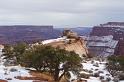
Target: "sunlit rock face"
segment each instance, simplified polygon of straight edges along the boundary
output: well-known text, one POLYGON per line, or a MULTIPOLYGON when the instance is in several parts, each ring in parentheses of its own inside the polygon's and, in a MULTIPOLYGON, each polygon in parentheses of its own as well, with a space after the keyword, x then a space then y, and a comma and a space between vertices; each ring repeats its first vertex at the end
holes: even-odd
POLYGON ((64 49, 68 51, 73 51, 79 55, 80 57, 85 56, 87 57, 88 55, 88 50, 86 46, 86 42, 80 37, 79 38, 78 34, 69 30, 65 30, 67 31, 64 31, 62 37, 61 38, 46 40, 42 42, 42 43, 46 45, 49 45, 53 47, 58 47, 62 49, 64 49))

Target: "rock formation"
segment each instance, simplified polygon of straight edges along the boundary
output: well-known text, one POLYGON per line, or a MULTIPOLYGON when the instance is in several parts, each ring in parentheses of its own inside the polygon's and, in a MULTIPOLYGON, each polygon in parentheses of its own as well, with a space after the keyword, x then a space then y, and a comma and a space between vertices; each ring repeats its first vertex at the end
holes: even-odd
MULTIPOLYGON (((63 33, 63 37, 60 39, 61 38, 55 39, 52 41, 48 40, 51 42, 47 42, 46 46, 47 45, 49 45, 54 47, 58 47, 62 49, 64 49, 68 51, 73 51, 78 54, 80 55, 78 56, 82 56, 80 57, 85 56, 87 57, 88 52, 85 41, 81 38, 75 33, 69 30, 65 30, 63 33)), ((45 43, 44 41, 43 43, 45 43)))
POLYGON ((124 55, 124 50, 123 52, 124 48, 124 45, 123 47, 124 43, 124 22, 109 22, 105 24, 101 24, 98 26, 94 26, 92 31, 90 35, 91 36, 98 36, 99 37, 108 36, 112 35, 114 37, 111 39, 118 41, 118 43, 114 49, 114 54, 119 55, 124 55))
POLYGON ((87 45, 88 47, 89 52, 91 55, 102 56, 107 57, 105 56, 113 55, 115 51, 116 45, 117 47, 118 41, 117 40, 113 40, 113 36, 111 35, 107 36, 91 36, 89 37, 87 45))

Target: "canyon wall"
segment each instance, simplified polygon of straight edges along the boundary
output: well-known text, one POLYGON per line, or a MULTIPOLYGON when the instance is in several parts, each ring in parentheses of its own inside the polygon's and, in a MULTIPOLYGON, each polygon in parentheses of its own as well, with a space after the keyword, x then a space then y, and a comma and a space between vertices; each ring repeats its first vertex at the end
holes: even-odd
POLYGON ((107 22, 109 23, 101 24, 98 26, 94 26, 92 32, 91 31, 90 36, 96 36, 100 37, 104 36, 108 36, 112 35, 113 36, 113 40, 119 41, 118 42, 118 44, 116 46, 114 50, 114 54, 119 55, 124 55, 124 50, 123 52, 124 48, 124 22, 107 22))

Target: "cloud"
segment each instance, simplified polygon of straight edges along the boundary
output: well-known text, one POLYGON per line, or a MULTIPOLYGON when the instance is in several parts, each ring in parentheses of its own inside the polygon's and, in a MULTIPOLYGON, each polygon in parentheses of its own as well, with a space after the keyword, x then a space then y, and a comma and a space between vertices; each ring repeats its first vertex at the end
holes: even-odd
POLYGON ((64 26, 91 26, 110 21, 124 21, 124 4, 123 6, 124 0, 0 0, 0 25, 4 25, 19 24, 24 24, 43 25, 47 25, 64 26))

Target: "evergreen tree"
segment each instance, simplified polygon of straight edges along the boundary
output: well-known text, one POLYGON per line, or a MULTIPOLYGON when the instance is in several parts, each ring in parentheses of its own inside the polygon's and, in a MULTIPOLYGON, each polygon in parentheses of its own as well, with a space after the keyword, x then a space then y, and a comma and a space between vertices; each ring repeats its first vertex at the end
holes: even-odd
POLYGON ((63 76, 65 76, 69 71, 78 72, 79 69, 81 65, 80 64, 81 58, 78 56, 79 55, 73 52, 74 51, 70 52, 63 49, 58 48, 54 48, 50 46, 40 45, 31 46, 30 44, 30 46, 24 43, 20 43, 22 44, 18 44, 13 46, 5 46, 4 52, 4 56, 8 59, 15 58, 17 63, 22 65, 22 66, 34 68, 38 71, 41 72, 46 72, 50 73, 53 77, 55 81, 55 82, 59 82, 63 76))
POLYGON ((43 71, 41 72, 45 71, 49 72, 53 77, 56 82, 57 80, 57 82, 61 80, 61 78, 65 75, 70 71, 77 72, 78 70, 79 67, 80 69, 80 63, 81 59, 78 55, 78 54, 73 53, 75 52, 69 52, 63 49, 55 48, 49 46, 45 46, 41 45, 40 46, 36 46, 30 50, 30 49, 25 52, 24 55, 25 57, 23 58, 25 62, 27 67, 32 67, 38 70, 39 71, 43 71))

